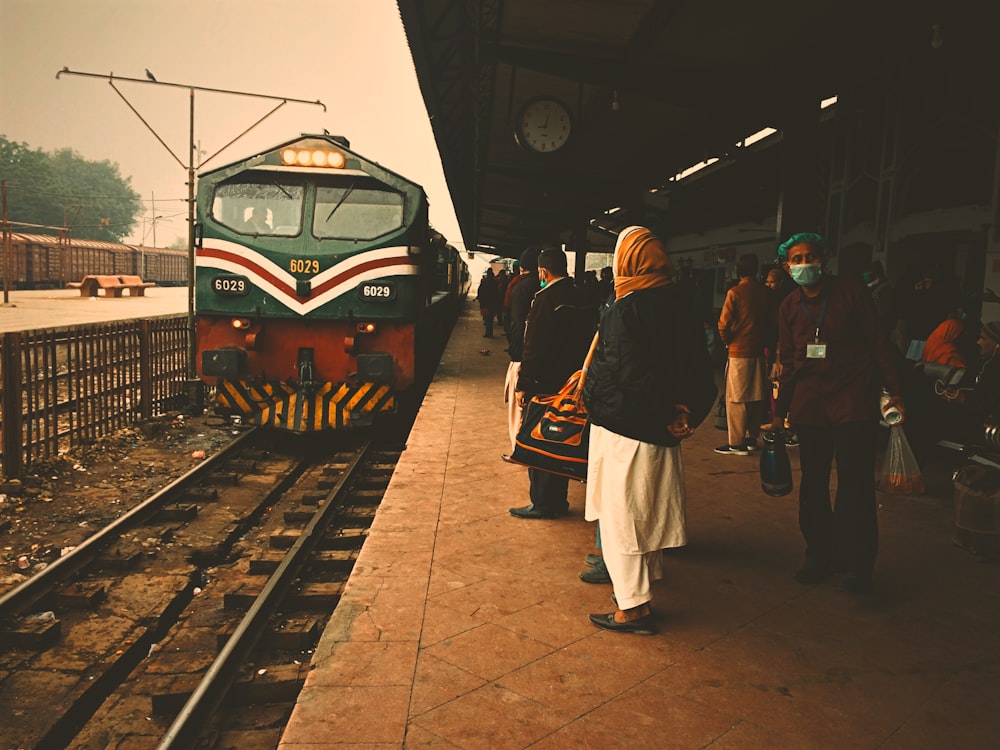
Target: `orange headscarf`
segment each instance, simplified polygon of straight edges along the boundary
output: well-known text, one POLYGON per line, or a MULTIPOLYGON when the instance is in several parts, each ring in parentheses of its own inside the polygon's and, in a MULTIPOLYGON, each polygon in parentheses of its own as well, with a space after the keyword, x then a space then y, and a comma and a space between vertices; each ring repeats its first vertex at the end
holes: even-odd
POLYGON ((922 355, 924 361, 955 367, 966 368, 967 364, 964 356, 955 341, 965 329, 965 323, 957 319, 950 317, 944 321, 928 336, 922 355))
POLYGON ((671 285, 673 278, 673 267, 661 241, 647 228, 638 226, 630 226, 621 231, 615 246, 613 263, 615 274, 615 297, 620 298, 634 291, 671 285))

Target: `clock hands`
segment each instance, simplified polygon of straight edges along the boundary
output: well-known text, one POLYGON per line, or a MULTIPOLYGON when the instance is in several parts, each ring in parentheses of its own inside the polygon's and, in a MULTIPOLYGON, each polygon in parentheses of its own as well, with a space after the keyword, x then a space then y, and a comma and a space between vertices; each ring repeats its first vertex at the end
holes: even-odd
POLYGON ((518 114, 515 127, 515 140, 523 147, 530 151, 537 153, 553 152, 561 149, 567 142, 571 127, 571 122, 566 106, 555 100, 544 96, 527 102, 518 114))

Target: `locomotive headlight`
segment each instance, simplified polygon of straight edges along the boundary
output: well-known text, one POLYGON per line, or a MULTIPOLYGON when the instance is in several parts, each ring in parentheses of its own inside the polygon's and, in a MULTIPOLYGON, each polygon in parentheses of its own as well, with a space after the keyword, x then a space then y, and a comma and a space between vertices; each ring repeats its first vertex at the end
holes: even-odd
POLYGON ((342 152, 334 150, 285 148, 281 151, 280 156, 282 164, 288 166, 298 165, 296 166, 327 168, 343 168, 346 163, 346 157, 342 152))
POLYGON ((231 324, 234 329, 242 330, 247 329, 251 327, 251 322, 249 319, 239 318, 235 318, 231 320, 231 324))
POLYGON ((377 330, 375 322, 365 322, 357 324, 357 332, 363 334, 374 334, 377 330))

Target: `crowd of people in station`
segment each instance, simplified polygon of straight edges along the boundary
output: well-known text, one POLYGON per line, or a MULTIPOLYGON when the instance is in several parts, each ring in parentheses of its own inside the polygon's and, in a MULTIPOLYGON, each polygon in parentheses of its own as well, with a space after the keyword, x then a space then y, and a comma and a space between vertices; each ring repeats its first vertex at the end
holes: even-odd
MULTIPOLYGON (((681 281, 660 239, 646 227, 632 226, 618 234, 611 266, 575 281, 568 274, 566 254, 558 247, 529 248, 519 257, 512 274, 485 272, 478 295, 486 337, 493 337, 494 320, 504 328, 510 359, 504 389, 512 450, 515 445, 523 407, 532 396, 554 394, 589 356, 584 396, 590 422, 585 519, 596 523, 596 552, 586 555, 580 578, 587 583, 612 583, 615 611, 589 615, 594 626, 616 632, 655 634, 651 586, 661 576, 662 550, 686 544, 682 444, 717 406, 728 441, 714 450, 725 456, 748 456, 758 452, 761 433, 782 436, 786 446, 799 448, 799 525, 805 546, 803 563, 793 577, 802 585, 813 585, 837 574, 844 591, 870 594, 878 545, 876 470, 884 412, 897 411, 920 452, 944 436, 976 443, 1000 406, 1000 322, 979 323, 968 315, 977 306, 961 296, 958 285, 936 270, 909 270, 891 285, 880 262, 871 262, 860 276, 832 275, 824 239, 815 233, 794 234, 778 248, 776 263, 761 270, 757 255, 742 255, 717 320, 703 321, 690 288, 681 281), (715 376, 722 361, 725 367, 719 402, 715 376)), ((568 514, 568 478, 529 467, 529 504, 509 509, 516 519, 556 519, 568 514)))

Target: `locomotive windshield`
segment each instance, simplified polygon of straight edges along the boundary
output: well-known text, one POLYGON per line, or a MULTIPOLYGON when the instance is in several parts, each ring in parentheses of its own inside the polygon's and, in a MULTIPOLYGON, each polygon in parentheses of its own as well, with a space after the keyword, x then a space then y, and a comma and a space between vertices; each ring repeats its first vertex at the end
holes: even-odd
POLYGON ((318 187, 313 223, 313 234, 319 238, 373 239, 404 226, 404 198, 402 194, 383 188, 359 185, 355 181, 343 185, 318 187))
MULTIPOLYGON (((279 179, 273 175, 257 173, 243 174, 219 184, 214 191, 211 216, 215 221, 241 234, 259 236, 294 237, 301 233, 306 196, 312 196, 312 191, 307 191, 303 180, 283 176, 279 179)), ((318 239, 372 240, 403 227, 405 222, 405 195, 376 181, 360 176, 349 178, 343 174, 335 183, 316 185, 311 234, 318 239)))
POLYGON ((288 181, 278 181, 270 177, 255 178, 242 177, 216 186, 212 206, 212 217, 219 223, 240 233, 253 235, 294 236, 300 233, 303 211, 304 186, 288 181))

